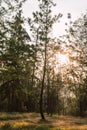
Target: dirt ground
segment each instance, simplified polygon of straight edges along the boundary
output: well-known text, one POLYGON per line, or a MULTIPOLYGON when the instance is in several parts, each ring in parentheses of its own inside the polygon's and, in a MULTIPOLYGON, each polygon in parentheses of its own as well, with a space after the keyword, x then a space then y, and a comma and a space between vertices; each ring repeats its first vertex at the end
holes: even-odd
POLYGON ((30 128, 34 128, 39 125, 44 125, 49 127, 53 130, 55 129, 56 130, 60 128, 62 130, 87 130, 87 118, 74 117, 70 116, 63 116, 53 115, 52 117, 48 116, 45 113, 46 121, 44 121, 40 119, 40 115, 37 113, 0 113, 0 126, 1 128, 4 124, 9 123, 15 128, 16 127, 23 126, 27 127, 28 126, 30 128))

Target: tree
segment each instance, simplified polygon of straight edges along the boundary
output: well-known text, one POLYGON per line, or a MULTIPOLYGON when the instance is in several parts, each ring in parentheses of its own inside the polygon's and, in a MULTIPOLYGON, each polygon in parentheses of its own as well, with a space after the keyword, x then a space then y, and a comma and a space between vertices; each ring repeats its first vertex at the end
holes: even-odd
POLYGON ((38 30, 38 34, 36 35, 38 38, 38 43, 40 43, 39 45, 42 47, 40 48, 42 52, 41 52, 43 60, 43 65, 42 69, 43 67, 42 76, 41 88, 40 99, 40 110, 41 118, 44 119, 45 119, 43 111, 43 92, 45 87, 46 77, 47 61, 47 45, 48 47, 50 36, 49 38, 50 31, 51 33, 52 26, 61 15, 60 13, 58 16, 56 16, 52 17, 52 6, 56 6, 55 5, 52 0, 38 0, 39 2, 39 11, 34 12, 33 15, 35 24, 37 25, 36 32, 36 34, 38 30))
POLYGON ((7 96, 8 104, 9 110, 10 111, 9 107, 11 109, 10 105, 14 106, 13 105, 14 102, 15 106, 11 108, 13 109, 15 110, 15 108, 17 105, 17 100, 18 98, 20 103, 21 101, 20 107, 22 108, 22 106, 21 105, 24 104, 24 100, 22 99, 20 95, 24 94, 22 95, 25 97, 26 94, 25 89, 26 91, 28 86, 26 87, 25 83, 24 85, 25 79, 26 72, 27 73, 31 78, 32 72, 32 65, 29 68, 30 70, 28 74, 26 66, 32 64, 33 60, 34 60, 33 52, 34 54, 35 49, 33 45, 29 45, 28 43, 30 40, 30 38, 28 34, 24 28, 23 29, 24 20, 25 20, 22 15, 22 5, 25 0, 21 1, 21 0, 19 1, 13 1, 14 4, 12 6, 12 3, 10 1, 6 2, 8 9, 6 16, 7 16, 5 21, 1 22, 0 26, 1 30, 0 37, 1 35, 1 47, 0 52, 1 50, 0 57, 1 64, 0 77, 1 82, 0 87, 0 89, 1 91, 3 87, 3 92, 5 92, 5 96, 7 96), (8 13, 13 10, 15 12, 14 15, 10 16, 12 18, 8 18, 8 13), (15 3, 15 9, 13 6, 15 3), (7 95, 7 91, 9 92, 8 95, 7 95), (24 88, 25 86, 26 88, 24 88), (5 89, 6 87, 6 91, 5 89))
POLYGON ((82 116, 84 115, 84 111, 87 109, 83 107, 87 107, 86 106, 86 105, 84 106, 84 103, 87 97, 85 84, 87 73, 86 70, 87 72, 87 59, 86 55, 87 51, 87 14, 86 14, 81 17, 82 18, 77 19, 74 23, 71 24, 73 25, 70 25, 67 38, 68 38, 68 44, 69 50, 70 48, 73 53, 73 54, 71 58, 72 66, 71 72, 70 72, 73 78, 73 83, 71 87, 70 87, 73 91, 75 95, 77 100, 77 104, 79 109, 79 113, 81 117, 82 116), (74 63, 76 64, 73 64, 74 63))

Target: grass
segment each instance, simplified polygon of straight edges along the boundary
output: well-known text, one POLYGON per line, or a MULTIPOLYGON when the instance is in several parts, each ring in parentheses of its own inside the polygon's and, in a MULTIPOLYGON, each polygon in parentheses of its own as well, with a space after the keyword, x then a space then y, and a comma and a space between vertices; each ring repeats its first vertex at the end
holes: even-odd
POLYGON ((37 113, 0 113, 0 130, 87 130, 87 118, 74 117, 68 116, 62 116, 54 115, 53 117, 47 116, 45 113, 46 121, 41 120, 39 114, 37 113))

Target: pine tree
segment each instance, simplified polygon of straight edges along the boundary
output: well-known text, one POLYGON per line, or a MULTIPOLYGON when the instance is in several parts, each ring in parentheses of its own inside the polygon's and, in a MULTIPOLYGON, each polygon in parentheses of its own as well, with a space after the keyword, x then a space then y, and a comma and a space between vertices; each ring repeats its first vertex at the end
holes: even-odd
MULTIPOLYGON (((41 78, 42 77, 41 85, 40 100, 40 110, 41 118, 45 120, 43 108, 43 93, 45 86, 46 77, 47 61, 47 50, 50 38, 50 35, 49 35, 52 30, 52 27, 53 25, 60 16, 61 18, 61 14, 60 13, 57 17, 56 14, 53 18, 52 15, 52 6, 56 6, 55 5, 52 0, 38 0, 39 2, 39 11, 33 12, 33 21, 32 19, 33 23, 32 26, 31 26, 34 33, 34 36, 36 36, 36 41, 38 42, 35 42, 39 45, 41 52, 42 57, 41 55, 42 59, 43 57, 43 69, 42 74, 41 78)), ((29 20, 29 23, 31 23, 31 20, 29 20)))

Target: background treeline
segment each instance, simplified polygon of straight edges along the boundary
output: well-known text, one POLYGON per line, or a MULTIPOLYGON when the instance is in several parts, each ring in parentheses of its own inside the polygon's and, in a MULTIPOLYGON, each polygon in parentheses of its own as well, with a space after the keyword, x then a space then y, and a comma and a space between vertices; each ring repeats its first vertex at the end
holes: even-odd
POLYGON ((21 112, 40 112, 42 118, 45 119, 44 112, 52 115, 53 113, 64 114, 70 114, 74 115, 87 116, 87 14, 82 16, 74 22, 71 21, 71 16, 72 15, 68 14, 69 24, 66 23, 66 34, 60 38, 52 38, 51 33, 53 24, 58 21, 63 15, 59 13, 58 15, 52 16, 52 9, 55 4, 50 0, 38 0, 39 7, 39 11, 33 12, 32 15, 34 17, 25 19, 22 12, 22 6, 26 0, 12 0, 14 1, 8 0, 8 1, 4 0, 0 2, 0 111, 12 112, 16 111, 21 112), (57 56, 58 52, 64 54, 68 54, 70 60, 69 64, 62 64, 58 61, 57 56), (30 34, 28 34, 25 25, 27 22, 27 28, 31 29, 30 30, 30 34))

